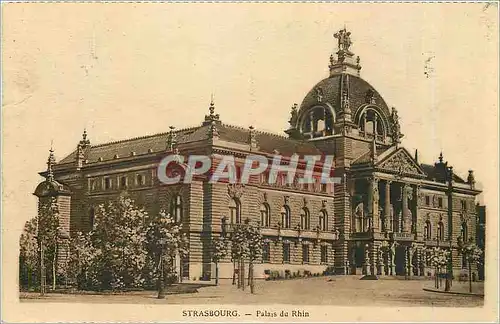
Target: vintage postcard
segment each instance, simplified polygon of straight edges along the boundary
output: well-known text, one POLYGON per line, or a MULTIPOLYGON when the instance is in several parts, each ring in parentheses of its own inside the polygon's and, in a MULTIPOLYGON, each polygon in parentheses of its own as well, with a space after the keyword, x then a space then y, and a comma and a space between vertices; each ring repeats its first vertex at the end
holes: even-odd
POLYGON ((107 2, 41 3, 3 2, 2 8, 2 320, 6 322, 339 322, 498 321, 498 4, 494 2, 456 3, 186 3, 107 2))

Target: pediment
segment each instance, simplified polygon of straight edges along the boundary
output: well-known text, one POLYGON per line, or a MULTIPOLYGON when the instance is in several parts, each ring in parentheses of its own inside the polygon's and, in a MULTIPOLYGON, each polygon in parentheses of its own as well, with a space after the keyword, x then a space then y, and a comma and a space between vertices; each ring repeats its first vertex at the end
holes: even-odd
POLYGON ((376 168, 380 170, 396 174, 402 176, 413 176, 424 177, 426 176, 424 172, 411 156, 406 149, 400 148, 381 160, 377 163, 376 168))

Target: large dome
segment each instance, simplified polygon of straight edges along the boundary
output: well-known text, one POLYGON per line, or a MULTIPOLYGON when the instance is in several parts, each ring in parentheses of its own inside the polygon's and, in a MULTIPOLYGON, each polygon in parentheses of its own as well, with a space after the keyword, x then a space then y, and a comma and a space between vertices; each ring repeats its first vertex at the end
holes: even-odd
POLYGON ((341 73, 322 80, 315 85, 308 93, 303 100, 300 106, 299 115, 304 111, 309 109, 318 104, 318 91, 322 96, 320 104, 330 104, 335 111, 337 115, 341 115, 342 84, 348 85, 348 93, 349 105, 353 118, 358 111, 367 105, 372 105, 376 106, 383 112, 386 117, 390 117, 390 111, 386 103, 380 94, 368 82, 357 76, 341 73))
POLYGON ((335 36, 339 41, 336 61, 332 53, 330 60, 330 76, 317 83, 306 95, 299 108, 295 104, 292 109, 290 122, 290 128, 286 132, 293 137, 309 139, 325 137, 340 134, 357 136, 367 139, 374 139, 381 144, 388 144, 399 140, 401 136, 400 132, 397 112, 394 108, 390 110, 385 101, 376 89, 360 77, 360 58, 355 56, 350 50, 350 33, 343 29, 335 36))

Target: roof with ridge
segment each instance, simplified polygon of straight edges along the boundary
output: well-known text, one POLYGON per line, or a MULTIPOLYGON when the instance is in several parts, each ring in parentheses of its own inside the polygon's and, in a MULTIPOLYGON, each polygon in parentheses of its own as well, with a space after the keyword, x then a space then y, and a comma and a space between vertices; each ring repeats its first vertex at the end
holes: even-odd
MULTIPOLYGON (((89 146, 84 149, 84 155, 89 164, 96 162, 100 159, 104 161, 114 159, 115 155, 119 157, 128 157, 133 152, 137 155, 165 151, 168 139, 169 132, 165 132, 156 134, 89 146)), ((293 139, 277 134, 254 130, 256 141, 260 151, 267 153, 275 153, 275 149, 280 154, 288 156, 295 153, 301 155, 320 155, 323 153, 311 142, 293 139)), ((250 130, 244 128, 226 124, 217 124, 217 129, 221 140, 243 144, 249 144, 250 130)), ((181 145, 187 143, 208 140, 209 125, 205 125, 177 130, 175 131, 177 143, 181 145)), ((77 151, 76 150, 58 162, 58 164, 73 163, 76 158, 77 151)))

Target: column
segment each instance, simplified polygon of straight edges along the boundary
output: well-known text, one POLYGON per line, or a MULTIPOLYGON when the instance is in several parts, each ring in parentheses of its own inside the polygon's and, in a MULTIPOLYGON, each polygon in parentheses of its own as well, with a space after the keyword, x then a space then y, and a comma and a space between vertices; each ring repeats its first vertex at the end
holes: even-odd
POLYGON ((414 249, 413 247, 409 247, 408 250, 408 275, 410 278, 413 274, 413 257, 414 249))
POLYGON ((374 113, 373 126, 373 134, 375 139, 376 139, 377 131, 377 115, 378 114, 374 113))
POLYGON ((374 243, 370 245, 372 246, 371 247, 371 270, 370 274, 373 275, 377 275, 378 273, 378 265, 379 261, 378 254, 378 244, 374 243))
POLYGON ((417 185, 415 188, 415 196, 414 194, 415 204, 413 216, 413 220, 412 220, 415 231, 413 232, 418 233, 419 229, 417 226, 418 226, 419 212, 420 192, 420 185, 417 185))
POLYGON ((364 223, 363 228, 365 232, 369 230, 368 224, 370 223, 367 221, 369 217, 373 217, 373 179, 367 179, 368 183, 367 201, 368 215, 364 215, 364 223))
POLYGON ((394 242, 391 244, 390 253, 389 251, 390 261, 390 269, 389 274, 392 275, 396 275, 395 265, 395 261, 396 251, 395 243, 394 242))
POLYGON ((402 232, 405 232, 407 227, 407 224, 404 223, 408 221, 408 186, 407 184, 403 184, 402 189, 402 219, 398 221, 402 222, 403 226, 402 227, 402 232))
POLYGON ((314 115, 312 111, 311 111, 309 115, 310 121, 311 138, 312 138, 315 131, 314 126, 314 115))
POLYGON ((367 137, 367 128, 366 130, 367 122, 367 114, 366 111, 363 115, 363 124, 364 136, 367 137))
POLYGON ((391 181, 387 180, 386 182, 385 180, 385 199, 384 208, 385 222, 385 226, 386 228, 381 230, 389 231, 393 231, 393 221, 391 213, 391 209, 390 196, 391 195, 390 191, 391 181))
POLYGON ((371 268, 370 263, 371 263, 369 254, 370 248, 371 247, 367 244, 366 243, 364 250, 364 274, 369 275, 367 274, 371 274, 371 268))
POLYGON ((404 258, 404 271, 406 276, 409 276, 409 262, 408 264, 409 259, 408 257, 409 253, 409 249, 406 245, 404 248, 405 249, 404 258))
POLYGON ((372 182, 371 186, 372 188, 372 224, 371 224, 373 233, 374 232, 378 232, 379 230, 380 219, 379 206, 380 197, 378 185, 380 180, 375 178, 371 180, 372 182))
POLYGON ((352 244, 354 245, 351 245, 350 258, 351 256, 351 274, 356 274, 356 269, 357 267, 355 255, 356 251, 356 245, 352 244))

